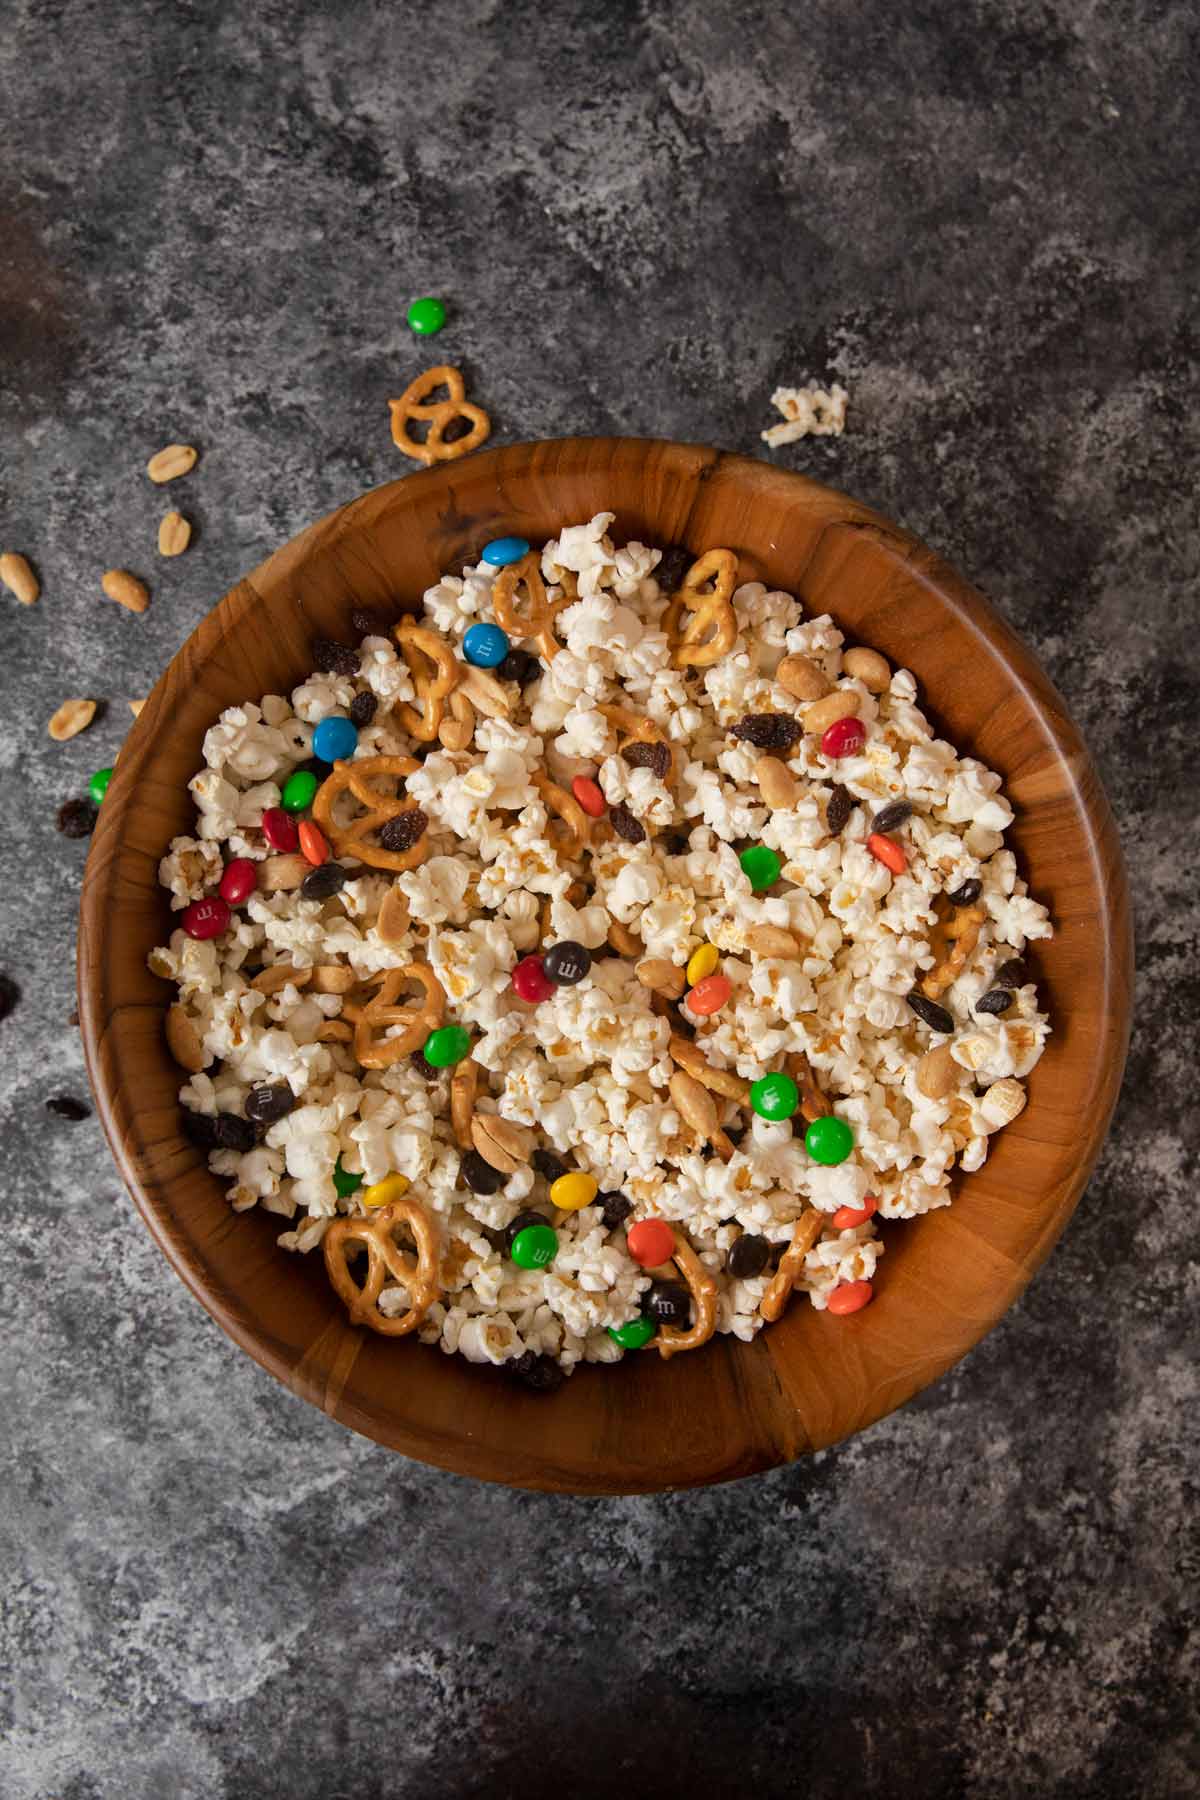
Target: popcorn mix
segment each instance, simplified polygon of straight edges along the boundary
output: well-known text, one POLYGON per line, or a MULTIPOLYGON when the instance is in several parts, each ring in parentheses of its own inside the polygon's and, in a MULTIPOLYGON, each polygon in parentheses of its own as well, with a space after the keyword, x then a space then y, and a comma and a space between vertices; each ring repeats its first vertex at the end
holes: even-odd
POLYGON ((611 1362, 644 1345, 669 1358, 724 1332, 748 1340, 797 1295, 841 1315, 866 1305, 883 1244, 878 1225, 950 1204, 952 1169, 980 1167, 991 1135, 1018 1115, 1049 1029, 1024 948, 1052 930, 1002 841, 1013 816, 995 775, 932 734, 909 674, 761 582, 738 583, 734 554, 712 549, 664 588, 658 549, 611 540, 604 513, 541 548, 507 537, 426 593, 423 616, 353 646, 317 640, 312 673, 291 692, 228 708, 206 735, 193 832, 172 842, 159 873, 180 923, 149 967, 176 986, 167 1039, 184 1071, 184 1124, 239 1210, 276 1213, 285 1250, 320 1253, 354 1324, 420 1339, 550 1389, 580 1361, 611 1362))

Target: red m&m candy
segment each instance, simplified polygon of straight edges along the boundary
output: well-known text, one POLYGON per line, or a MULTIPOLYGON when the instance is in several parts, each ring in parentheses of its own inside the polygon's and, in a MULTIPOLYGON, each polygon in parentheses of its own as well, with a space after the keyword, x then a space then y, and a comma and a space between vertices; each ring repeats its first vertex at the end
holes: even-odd
POLYGON ((641 1220, 629 1227, 627 1234, 627 1249, 632 1259, 644 1268, 654 1268, 666 1262, 673 1256, 675 1247, 674 1233, 666 1221, 658 1219, 641 1220))
POLYGON ((234 858, 226 865, 219 883, 219 895, 231 905, 240 905, 255 891, 257 883, 257 866, 250 858, 234 858))
POLYGON ((876 1198, 867 1195, 860 1207, 844 1206, 836 1210, 832 1217, 832 1226, 839 1230, 852 1229, 862 1224, 876 1213, 878 1204, 876 1198))
POLYGON ((197 940, 213 939, 228 927, 231 917, 230 907, 222 897, 210 896, 193 902, 183 910, 181 925, 186 934, 197 940))
POLYGON ((840 1284, 830 1293, 827 1303, 827 1310, 831 1313, 840 1316, 850 1315, 864 1308, 871 1300, 873 1296, 872 1284, 868 1281, 859 1281, 840 1284))
POLYGON ((264 810, 262 817, 262 828, 269 844, 277 851, 283 853, 295 852, 298 845, 298 834, 296 821, 282 808, 272 807, 264 810))
POLYGON ((606 801, 602 790, 596 781, 588 777, 580 775, 572 780, 571 787, 573 795, 584 812, 593 817, 601 817, 606 809, 606 801))
POLYGON ((833 721, 821 736, 820 745, 822 753, 829 758, 836 759, 857 753, 865 742, 866 732, 862 721, 852 715, 833 721))
POLYGON ((555 985, 545 973, 539 956, 524 957, 514 968, 511 977, 511 985, 518 998, 530 1004, 539 1004, 550 998, 555 993, 555 985))

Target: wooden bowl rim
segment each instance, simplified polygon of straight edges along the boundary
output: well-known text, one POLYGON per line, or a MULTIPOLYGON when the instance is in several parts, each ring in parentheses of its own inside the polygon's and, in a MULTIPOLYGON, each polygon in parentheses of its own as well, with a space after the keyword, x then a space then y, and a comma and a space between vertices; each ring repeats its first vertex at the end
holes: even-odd
MULTIPOLYGON (((936 595, 957 627, 1001 656, 1023 700, 1066 770, 1082 842, 1095 868, 1097 981, 1110 1027, 1104 1053, 1093 1056, 1089 1140, 1065 1191, 1055 1193, 1053 1216, 1038 1219, 1025 1260, 1007 1262, 988 1317, 971 1323, 958 1341, 843 1429, 818 1438, 777 1429, 751 1460, 724 1467, 716 1454, 698 1475, 693 1465, 665 1466, 654 1478, 628 1482, 516 1452, 503 1476, 480 1464, 469 1441, 397 1426, 350 1407, 325 1407, 350 1428, 437 1467, 517 1486, 576 1492, 617 1493, 703 1485, 767 1468, 862 1429, 897 1408, 960 1361, 1016 1301, 1065 1228, 1100 1153, 1120 1088, 1129 1038, 1132 941, 1127 882, 1114 820, 1081 735, 1035 657, 980 593, 918 539, 869 507, 801 473, 708 446, 645 438, 586 437, 528 441, 480 452, 469 459, 473 474, 510 488, 530 472, 537 456, 553 454, 551 478, 568 474, 572 463, 656 455, 693 486, 689 519, 713 475, 777 488, 781 506, 803 494, 829 497, 845 506, 848 517, 936 595)), ((119 933, 111 929, 122 859, 122 830, 136 794, 135 782, 115 784, 103 807, 88 859, 81 896, 78 947, 78 1002, 84 1054, 101 1122, 120 1173, 150 1234, 185 1285, 229 1336, 284 1386, 317 1404, 317 1396, 296 1381, 296 1363, 282 1354, 249 1311, 200 1269, 162 1191, 149 1191, 138 1165, 145 1140, 122 1133, 116 1115, 116 1094, 105 1080, 100 1045, 111 1021, 102 1004, 110 985, 119 933)), ((155 699, 209 621, 229 613, 234 596, 251 589, 261 607, 270 608, 257 583, 295 575, 311 547, 334 529, 342 542, 362 511, 443 483, 465 465, 455 462, 410 473, 364 493, 316 521, 267 557, 199 622, 161 676, 122 750, 122 766, 140 776, 154 758, 155 699)), ((734 1347, 733 1354, 753 1355, 762 1338, 734 1347)))

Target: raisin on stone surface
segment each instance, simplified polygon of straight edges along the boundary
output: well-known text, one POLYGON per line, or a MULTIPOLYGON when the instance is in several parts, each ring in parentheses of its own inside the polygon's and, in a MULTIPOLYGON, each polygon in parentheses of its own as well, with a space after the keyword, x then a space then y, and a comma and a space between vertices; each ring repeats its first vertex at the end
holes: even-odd
POLYGON ((98 816, 98 810, 91 801, 79 798, 68 799, 59 809, 56 818, 56 829, 69 839, 81 839, 90 835, 94 829, 98 816))
POLYGON ((70 1096, 59 1096, 48 1099, 45 1103, 46 1111, 52 1115, 70 1122, 79 1122, 90 1117, 90 1108, 82 1102, 70 1096))
POLYGON ((20 990, 15 982, 5 974, 0 974, 0 1020, 6 1018, 14 1009, 20 998, 20 990))

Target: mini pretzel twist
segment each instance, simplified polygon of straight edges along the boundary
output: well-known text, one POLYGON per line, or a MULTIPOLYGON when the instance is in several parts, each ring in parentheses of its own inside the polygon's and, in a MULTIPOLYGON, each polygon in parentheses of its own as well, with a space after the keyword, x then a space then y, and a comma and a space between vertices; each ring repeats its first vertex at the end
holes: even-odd
POLYGON ((393 634, 402 656, 409 668, 421 705, 420 711, 405 702, 398 702, 392 709, 404 730, 418 742, 432 742, 437 739, 444 715, 444 703, 459 681, 461 667, 451 646, 430 629, 407 617, 395 627, 393 634))
POLYGON ((769 1322, 774 1322, 780 1317, 802 1272, 807 1255, 819 1239, 823 1230, 829 1221, 829 1215, 815 1208, 808 1208, 797 1221, 794 1227, 792 1240, 780 1261, 779 1267, 763 1295, 759 1307, 760 1315, 769 1322))
POLYGON ((334 1289, 348 1309, 351 1323, 388 1336, 403 1336, 415 1330, 439 1295, 438 1232, 426 1208, 406 1195, 367 1218, 342 1217, 334 1220, 324 1234, 323 1247, 327 1271, 334 1289), (388 1316, 379 1310, 378 1301, 388 1275, 408 1289, 410 1309, 401 1316, 388 1316), (350 1273, 348 1247, 358 1243, 366 1249, 368 1260, 367 1276, 360 1288, 350 1273), (418 1247, 415 1262, 397 1246, 393 1233, 399 1223, 407 1223, 418 1247))
POLYGON ((708 1063, 696 1042, 679 1034, 671 1034, 668 1045, 668 1052, 674 1062, 688 1074, 712 1091, 743 1105, 749 1104, 750 1082, 731 1071, 718 1069, 708 1063))
POLYGON ((676 668, 711 666, 732 649, 737 637, 737 621, 731 598, 736 578, 737 558, 730 550, 715 548, 694 562, 677 593, 672 597, 663 613, 661 623, 672 649, 672 666, 676 668))
POLYGON ((476 721, 474 707, 460 688, 456 687, 448 696, 449 719, 443 717, 438 729, 438 740, 444 748, 452 752, 463 751, 471 745, 474 736, 476 721))
POLYGON ((466 400, 463 376, 456 367, 440 365, 426 371, 411 382, 399 399, 389 401, 393 441, 400 450, 415 460, 431 466, 434 462, 458 459, 481 445, 490 434, 490 419, 486 412, 466 400), (472 428, 468 434, 450 441, 444 437, 448 426, 459 417, 468 419, 472 428), (429 433, 423 441, 414 440, 408 429, 410 419, 429 422, 429 433), (431 402, 429 396, 442 385, 448 389, 448 400, 431 402))
POLYGON ((574 796, 555 782, 539 768, 533 772, 530 778, 547 809, 561 818, 568 831, 556 847, 572 858, 578 857, 591 842, 591 820, 574 796))
POLYGON ((943 912, 930 938, 930 947, 941 960, 924 977, 920 983, 921 991, 929 998, 936 999, 950 987, 965 966, 977 944, 981 928, 987 916, 986 909, 981 903, 943 912))
POLYGON ((619 705, 598 702, 597 709, 617 731, 619 736, 617 753, 622 755, 632 744, 662 745, 668 756, 667 769, 661 778, 667 786, 673 786, 677 777, 677 764, 674 752, 661 728, 656 722, 619 705))
POLYGON ((675 1243, 673 1259, 691 1293, 694 1311, 693 1321, 687 1330, 668 1325, 662 1325, 652 1343, 664 1360, 678 1353, 697 1348, 711 1338, 715 1329, 717 1316, 718 1286, 715 1279, 677 1228, 672 1227, 675 1243))
POLYGON ((385 1068, 422 1048, 430 1033, 440 1027, 444 1019, 446 1002, 445 992, 433 971, 425 964, 411 963, 372 978, 378 983, 378 992, 366 1003, 349 1002, 343 1003, 343 1016, 354 1023, 354 1054, 361 1065, 368 1068, 385 1068), (399 996, 407 983, 416 983, 424 989, 424 998, 417 1004, 398 1005, 399 996), (404 1029, 399 1036, 375 1039, 374 1030, 400 1024, 404 1029))
POLYGON ((386 793, 374 785, 375 780, 388 777, 405 778, 417 772, 420 765, 408 756, 378 756, 334 763, 332 771, 313 798, 312 813, 338 857, 348 855, 373 868, 401 872, 418 866, 429 852, 425 833, 404 852, 388 851, 379 845, 366 842, 367 837, 391 820, 416 809, 416 803, 400 795, 386 793), (368 810, 345 827, 333 822, 334 803, 346 789, 368 810))
POLYGON ((833 1109, 819 1085, 807 1057, 802 1052, 794 1052, 784 1056, 785 1069, 797 1085, 800 1096, 800 1113, 806 1122, 811 1123, 817 1119, 831 1115, 833 1109))
POLYGON ((549 600, 541 573, 539 552, 531 550, 517 562, 506 566, 497 577, 492 589, 493 609, 496 622, 511 640, 527 639, 533 643, 544 661, 551 662, 562 648, 553 634, 552 626, 559 614, 576 601, 575 582, 564 580, 564 595, 556 601, 549 600), (527 595, 527 612, 523 615, 516 610, 516 593, 519 585, 523 585, 527 595))

